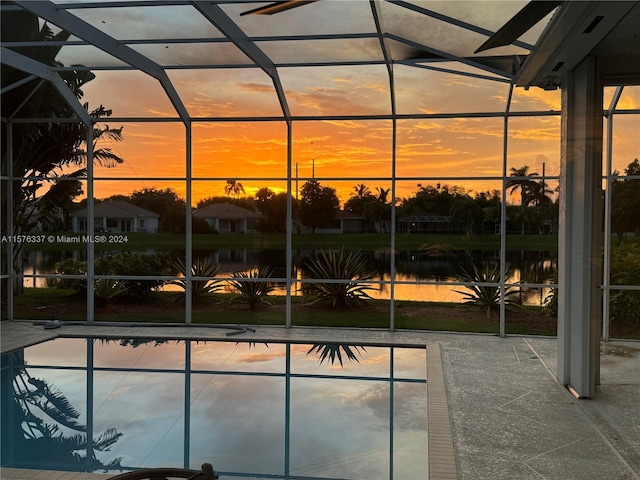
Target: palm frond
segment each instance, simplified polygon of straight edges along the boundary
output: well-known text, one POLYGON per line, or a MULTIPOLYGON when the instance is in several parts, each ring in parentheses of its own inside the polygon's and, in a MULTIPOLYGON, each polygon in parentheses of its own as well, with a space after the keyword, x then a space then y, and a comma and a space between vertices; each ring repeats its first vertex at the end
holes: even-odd
POLYGON ((238 272, 233 275, 239 279, 229 281, 229 284, 240 293, 229 300, 229 304, 239 301, 246 302, 253 311, 261 304, 269 304, 265 297, 275 289, 275 285, 267 280, 264 280, 271 277, 273 273, 271 267, 267 266, 256 269, 253 269, 248 272, 238 272))
MULTIPOLYGON (((210 257, 200 258, 195 259, 190 269, 192 277, 200 277, 204 278, 211 277, 218 277, 221 267, 219 263, 215 261, 210 257)), ((210 280, 192 280, 192 294, 195 299, 201 299, 216 293, 220 291, 223 287, 223 280, 216 279, 210 280)), ((187 269, 184 259, 178 258, 173 265, 176 270, 184 276, 181 278, 168 283, 179 286, 186 291, 186 275, 187 269)))
POLYGON ((367 292, 375 288, 370 284, 374 277, 369 271, 367 261, 360 251, 351 251, 345 252, 344 248, 338 252, 321 250, 317 256, 308 260, 307 267, 311 278, 315 279, 332 280, 331 282, 310 283, 306 288, 310 295, 315 296, 315 300, 306 303, 310 304, 320 302, 328 304, 335 308, 354 308, 362 306, 361 301, 372 298, 367 292))
POLYGON ((93 440, 93 446, 94 450, 103 451, 109 451, 111 446, 118 441, 119 438, 123 436, 122 432, 118 432, 115 428, 110 428, 93 440))
MULTIPOLYGON (((469 284, 462 286, 468 291, 457 290, 453 290, 457 293, 462 294, 465 300, 465 304, 476 306, 482 311, 486 313, 487 318, 489 318, 492 310, 497 310, 503 300, 507 308, 511 310, 523 308, 518 300, 510 297, 518 294, 518 290, 511 287, 504 287, 504 293, 499 285, 501 278, 499 266, 489 267, 488 264, 482 272, 474 264, 472 273, 461 267, 462 274, 457 276, 457 280, 469 284)), ((508 268, 504 275, 509 277, 511 270, 508 268)))
POLYGON ((344 367, 342 353, 343 350, 349 361, 359 363, 358 355, 362 355, 361 351, 366 352, 365 346, 352 346, 345 344, 319 343, 313 345, 307 353, 308 356, 313 354, 319 357, 319 363, 321 364, 328 359, 331 364, 334 365, 337 359, 341 367, 344 367))
POLYGON ((80 414, 71 404, 66 396, 58 389, 49 387, 46 381, 34 378, 29 378, 28 383, 35 387, 33 394, 37 399, 35 405, 53 419, 62 424, 72 429, 77 430, 84 431, 84 426, 77 423, 80 414))

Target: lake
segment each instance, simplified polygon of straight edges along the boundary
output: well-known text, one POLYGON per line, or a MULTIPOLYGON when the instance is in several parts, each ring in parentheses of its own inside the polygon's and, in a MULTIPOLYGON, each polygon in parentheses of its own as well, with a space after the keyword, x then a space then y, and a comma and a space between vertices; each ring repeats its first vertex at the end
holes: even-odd
MULTIPOLYGON (((462 273, 461 268, 471 272, 475 264, 479 269, 487 265, 493 265, 499 260, 499 252, 494 250, 429 251, 415 250, 404 250, 395 254, 395 270, 394 299, 410 301, 461 302, 464 297, 459 291, 465 287, 446 284, 457 281, 456 276, 462 273)), ((213 257, 221 266, 221 276, 230 277, 239 272, 247 272, 256 267, 270 266, 281 279, 285 277, 286 256, 283 250, 255 249, 217 249, 194 251, 194 258, 213 257)), ((507 251, 507 262, 512 271, 507 279, 507 283, 550 284, 554 282, 554 273, 557 269, 557 252, 537 250, 507 251)), ((55 274, 55 263, 67 258, 86 259, 86 252, 82 250, 52 252, 30 251, 24 266, 24 287, 47 287, 47 278, 39 276, 55 274)), ((391 266, 392 254, 388 251, 376 250, 363 252, 374 275, 375 288, 368 292, 374 299, 390 299, 391 266)), ((527 305, 541 305, 549 292, 548 288, 523 288, 520 299, 527 305)), ((300 280, 304 277, 302 267, 304 260, 318 251, 301 249, 293 252, 293 267, 292 278, 300 280)), ((179 289, 176 285, 164 285, 163 290, 179 289)), ((285 294, 285 286, 281 286, 273 293, 285 294)), ((295 291, 294 295, 303 293, 295 291)))

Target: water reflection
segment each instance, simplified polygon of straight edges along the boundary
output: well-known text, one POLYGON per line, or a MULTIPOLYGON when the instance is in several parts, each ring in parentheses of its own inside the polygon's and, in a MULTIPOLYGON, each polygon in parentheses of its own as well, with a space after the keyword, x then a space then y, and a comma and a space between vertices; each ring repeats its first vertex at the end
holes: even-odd
MULTIPOLYGON (((416 300, 460 302, 463 298, 448 286, 434 283, 455 282, 463 267, 470 272, 474 265, 481 269, 499 262, 499 252, 492 250, 423 250, 401 250, 395 254, 395 297, 400 300, 416 300)), ((286 276, 286 259, 284 250, 256 249, 218 249, 206 251, 194 251, 194 258, 209 258, 221 264, 220 276, 226 277, 238 272, 247 273, 256 268, 270 267, 274 277, 282 278, 286 276)), ((507 263, 513 273, 507 282, 543 285, 553 283, 553 276, 557 268, 557 252, 538 250, 507 251, 507 263)), ((54 263, 71 255, 81 260, 86 259, 83 251, 68 252, 30 252, 24 269, 25 275, 23 283, 25 287, 46 287, 50 283, 48 279, 36 276, 43 274, 54 274, 54 263)), ((369 270, 375 273, 374 281, 378 283, 378 291, 369 292, 374 298, 387 299, 389 294, 391 255, 387 250, 363 251, 367 258, 369 270)), ((540 305, 549 291, 540 288, 532 289, 523 287, 521 298, 525 304, 540 305)), ((314 254, 313 250, 298 249, 293 252, 293 270, 291 274, 294 279, 302 278, 301 266, 307 258, 314 254)), ((283 295, 287 292, 284 284, 278 284, 273 293, 283 295)), ((176 286, 164 285, 162 290, 176 290, 176 286)))
MULTIPOLYGON (((87 433, 87 426, 81 422, 81 413, 73 404, 60 386, 65 381, 51 374, 48 379, 33 377, 29 369, 25 368, 24 351, 15 351, 2 356, 2 465, 39 469, 62 469, 72 471, 105 471, 121 469, 122 457, 118 456, 108 459, 105 453, 110 451, 123 434, 111 426, 106 426, 101 433, 93 433, 101 430, 94 429, 87 433)), ((83 379, 74 372, 65 379, 74 383, 72 377, 76 375, 77 383, 83 379)))
POLYGON ((338 362, 342 368, 344 366, 342 351, 345 355, 345 358, 351 362, 355 362, 360 363, 359 357, 366 353, 365 347, 356 345, 353 346, 344 344, 327 344, 314 344, 307 353, 307 355, 314 355, 318 357, 320 365, 326 361, 334 365, 338 362))
MULTIPOLYGON (((182 341, 78 339, 59 339, 2 356, 2 392, 10 392, 11 379, 23 371, 57 386, 72 399, 85 398, 86 431, 90 438, 97 432, 108 432, 112 439, 110 455, 121 462, 124 469, 157 466, 197 468, 202 462, 211 462, 222 477, 291 479, 295 476, 350 479, 371 478, 426 478, 426 353, 424 349, 334 344, 307 344, 182 341)), ((7 428, 16 418, 15 405, 23 396, 13 391, 14 398, 2 403, 2 430, 5 445, 22 443, 25 433, 7 428)), ((13 466, 33 456, 29 446, 19 459, 15 449, 3 451, 2 466, 13 466)), ((83 469, 94 470, 101 465, 84 462, 83 469)), ((68 428, 62 418, 55 418, 59 429, 68 428)), ((110 469, 119 465, 96 457, 110 469)), ((40 468, 72 469, 66 464, 40 468)))

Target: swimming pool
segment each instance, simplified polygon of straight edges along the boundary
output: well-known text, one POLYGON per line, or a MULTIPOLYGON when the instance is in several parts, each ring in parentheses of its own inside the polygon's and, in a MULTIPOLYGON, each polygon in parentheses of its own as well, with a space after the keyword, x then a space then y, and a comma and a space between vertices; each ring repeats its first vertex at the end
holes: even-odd
POLYGON ((2 355, 2 466, 24 468, 96 471, 165 466, 198 468, 202 462, 210 462, 223 478, 258 479, 414 479, 427 477, 426 348, 328 344, 270 343, 183 340, 173 341, 60 338, 2 355), (83 439, 82 425, 94 442, 93 450, 83 439))

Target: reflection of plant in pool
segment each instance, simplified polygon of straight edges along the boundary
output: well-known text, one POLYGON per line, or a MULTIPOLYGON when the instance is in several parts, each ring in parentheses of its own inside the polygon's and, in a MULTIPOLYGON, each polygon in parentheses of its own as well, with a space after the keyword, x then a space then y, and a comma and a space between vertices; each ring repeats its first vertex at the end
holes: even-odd
POLYGON ((311 279, 334 280, 335 282, 308 283, 305 287, 308 293, 316 298, 312 303, 321 302, 326 303, 336 308, 351 308, 362 307, 361 301, 372 297, 366 291, 375 289, 371 286, 372 275, 369 271, 366 259, 361 252, 352 250, 347 252, 343 248, 338 252, 321 250, 318 255, 309 259, 307 266, 311 279))
MULTIPOLYGON (((496 285, 476 285, 480 283, 495 284, 500 282, 500 270, 498 266, 490 267, 487 265, 482 272, 474 265, 472 274, 461 267, 463 274, 457 276, 458 281, 466 283, 473 283, 473 285, 464 285, 463 287, 471 291, 462 291, 456 290, 456 292, 461 294, 466 298, 465 304, 473 305, 479 307, 486 315, 489 319, 492 310, 498 309, 502 299, 501 288, 496 285)), ((510 297, 518 294, 518 290, 511 287, 506 287, 504 293, 504 301, 506 308, 513 310, 523 308, 518 300, 510 297)), ((505 273, 505 278, 511 274, 508 269, 505 273)))
POLYGON ((362 346, 342 344, 321 344, 314 344, 307 353, 307 355, 313 354, 319 357, 319 363, 321 364, 328 359, 331 364, 335 364, 336 360, 339 362, 341 367, 343 367, 343 363, 342 350, 349 361, 359 363, 358 356, 362 356, 363 353, 366 353, 366 349, 362 346))
POLYGON ((229 284, 240 293, 229 300, 229 304, 238 301, 247 303, 252 310, 256 310, 260 305, 264 304, 269 305, 269 302, 265 298, 269 293, 275 289, 275 285, 266 280, 272 276, 273 270, 268 266, 255 269, 248 272, 239 272, 233 275, 239 279, 229 281, 229 284))
MULTIPOLYGON (((86 426, 78 422, 80 414, 71 404, 65 395, 58 389, 49 385, 46 380, 31 377, 26 369, 20 368, 13 377, 3 372, 2 383, 2 391, 12 395, 12 401, 3 397, 3 415, 11 415, 11 423, 3 417, 2 448, 3 461, 13 457, 16 464, 34 463, 41 468, 52 468, 81 471, 107 470, 121 470, 120 457, 104 463, 96 457, 95 452, 107 451, 123 435, 113 428, 109 428, 92 440, 87 460, 87 448, 86 426), (8 383, 13 382, 13 388, 8 383)), ((3 363, 24 364, 22 351, 9 353, 11 359, 3 358, 3 363)))
MULTIPOLYGON (((221 268, 219 263, 215 261, 210 257, 203 258, 195 258, 190 270, 192 277, 217 277, 221 268)), ((223 281, 218 279, 212 280, 193 280, 191 285, 192 287, 192 295, 194 300, 202 299, 220 291, 223 287, 223 281)), ((183 259, 177 259, 174 263, 174 268, 184 277, 169 283, 180 286, 186 292, 186 277, 187 268, 183 259)))

